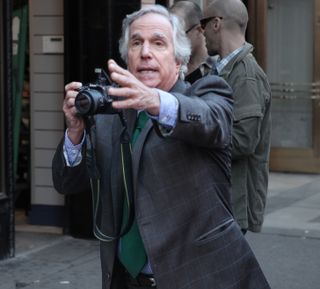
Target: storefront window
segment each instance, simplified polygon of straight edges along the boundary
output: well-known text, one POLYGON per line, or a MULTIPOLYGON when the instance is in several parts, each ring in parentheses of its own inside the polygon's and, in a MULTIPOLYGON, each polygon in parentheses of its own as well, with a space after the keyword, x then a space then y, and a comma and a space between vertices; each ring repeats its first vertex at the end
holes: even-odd
POLYGON ((272 147, 293 148, 311 148, 313 144, 313 104, 312 95, 313 65, 314 61, 313 56, 313 21, 311 16, 313 15, 313 0, 304 1, 294 0, 282 0, 280 1, 270 1, 268 8, 268 64, 267 71, 271 84, 273 92, 273 124, 272 147))

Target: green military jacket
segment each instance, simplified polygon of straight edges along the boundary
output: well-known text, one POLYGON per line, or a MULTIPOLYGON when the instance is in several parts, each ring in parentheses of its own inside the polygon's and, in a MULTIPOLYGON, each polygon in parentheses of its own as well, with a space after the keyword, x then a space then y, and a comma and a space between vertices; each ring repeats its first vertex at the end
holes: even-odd
POLYGON ((260 232, 262 225, 268 187, 269 165, 270 140, 271 136, 271 117, 270 113, 271 99, 271 90, 266 75, 257 63, 254 57, 251 53, 254 47, 249 43, 245 43, 244 48, 239 54, 232 59, 220 73, 220 76, 226 80, 232 88, 234 93, 234 116, 232 162, 232 204, 235 217, 241 228, 256 232, 260 232))

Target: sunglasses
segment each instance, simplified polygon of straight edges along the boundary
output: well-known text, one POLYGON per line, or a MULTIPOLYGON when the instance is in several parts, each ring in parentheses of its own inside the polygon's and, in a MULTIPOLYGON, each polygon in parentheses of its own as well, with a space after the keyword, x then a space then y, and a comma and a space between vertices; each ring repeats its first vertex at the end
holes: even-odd
POLYGON ((201 20, 200 21, 201 27, 204 31, 206 27, 209 22, 215 18, 224 19, 223 17, 219 16, 213 16, 211 17, 205 18, 201 20))
POLYGON ((198 23, 193 25, 192 26, 184 32, 186 33, 187 34, 197 26, 200 24, 198 23))

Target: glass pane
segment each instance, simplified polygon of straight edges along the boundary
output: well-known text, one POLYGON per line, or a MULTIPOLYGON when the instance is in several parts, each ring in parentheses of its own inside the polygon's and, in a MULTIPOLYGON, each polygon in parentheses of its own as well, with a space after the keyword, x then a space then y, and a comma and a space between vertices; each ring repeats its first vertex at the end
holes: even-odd
POLYGON ((273 90, 272 118, 273 120, 272 147, 303 148, 308 148, 312 147, 312 112, 311 85, 313 77, 313 0, 268 0, 268 26, 267 71, 273 90))

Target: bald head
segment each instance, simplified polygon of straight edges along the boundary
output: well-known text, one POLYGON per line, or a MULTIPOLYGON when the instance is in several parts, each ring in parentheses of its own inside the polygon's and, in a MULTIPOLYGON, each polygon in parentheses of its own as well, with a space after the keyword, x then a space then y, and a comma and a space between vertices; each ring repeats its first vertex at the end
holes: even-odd
POLYGON ((177 2, 171 6, 169 10, 170 12, 176 15, 183 20, 184 20, 185 24, 185 31, 187 31, 196 25, 200 23, 200 21, 203 17, 203 15, 201 9, 196 3, 189 1, 179 1, 177 2))
POLYGON ((213 16, 217 16, 222 17, 225 21, 225 27, 230 30, 238 30, 244 35, 247 27, 248 19, 248 13, 246 7, 241 0, 213 0, 206 10, 205 9, 204 18, 208 18, 213 16))

